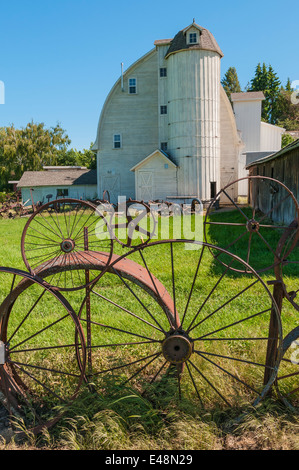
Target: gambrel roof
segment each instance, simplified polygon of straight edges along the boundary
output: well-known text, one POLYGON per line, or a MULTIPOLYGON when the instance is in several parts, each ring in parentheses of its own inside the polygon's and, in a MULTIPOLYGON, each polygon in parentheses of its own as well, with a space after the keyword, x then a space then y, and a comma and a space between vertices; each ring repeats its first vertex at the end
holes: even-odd
POLYGON ((220 48, 216 40, 211 32, 204 28, 198 25, 194 22, 186 28, 178 32, 171 42, 171 44, 166 54, 165 59, 171 54, 184 50, 192 49, 205 50, 216 52, 223 58, 223 53, 220 48), (187 44, 186 32, 191 28, 195 28, 200 32, 199 44, 187 44))

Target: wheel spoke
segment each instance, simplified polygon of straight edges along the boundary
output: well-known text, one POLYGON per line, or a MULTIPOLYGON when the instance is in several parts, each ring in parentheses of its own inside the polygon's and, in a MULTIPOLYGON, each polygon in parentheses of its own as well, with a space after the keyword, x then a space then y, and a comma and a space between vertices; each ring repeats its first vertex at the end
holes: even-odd
POLYGON ((200 356, 207 361, 212 364, 220 370, 234 379, 245 386, 245 387, 249 389, 258 395, 260 395, 260 393, 252 387, 235 375, 231 373, 214 362, 203 355, 199 353, 196 353, 200 356))
POLYGON ((96 376, 102 374, 116 370, 122 369, 146 360, 151 358, 155 358, 154 359, 160 355, 162 353, 158 352, 160 353, 155 353, 139 359, 132 361, 128 363, 123 364, 119 366, 115 366, 108 369, 102 370, 92 374, 92 376, 96 376))
POLYGON ((19 330, 24 323, 32 312, 33 310, 39 302, 45 293, 46 291, 46 289, 43 290, 43 291, 36 301, 25 316, 11 335, 9 339, 8 338, 8 342, 9 344, 12 340, 12 339, 19 330))
POLYGON ((227 301, 211 313, 204 318, 194 326, 192 328, 188 329, 188 333, 189 332, 197 327, 211 317, 216 313, 234 300, 241 295, 246 291, 255 285, 258 281, 258 279, 251 284, 245 288, 240 291, 239 293, 232 297, 227 301))
MULTIPOLYGON (((113 270, 115 273, 120 279, 133 296, 135 297, 138 302, 144 309, 152 319, 158 326, 158 328, 151 324, 150 325, 155 328, 165 333, 166 333, 162 326, 160 324, 144 304, 134 292, 128 284, 123 278, 119 272, 114 267, 113 270)), ((144 319, 143 321, 146 323, 147 323, 144 319)), ((142 320, 142 319, 138 317, 138 318, 142 320)))
POLYGON ((43 328, 39 330, 35 333, 25 339, 17 344, 10 348, 10 351, 12 351, 19 346, 27 342, 33 338, 37 336, 43 332, 57 324, 66 318, 67 318, 70 316, 67 314, 43 328))
MULTIPOLYGON (((153 341, 159 342, 160 343, 162 341, 158 340, 153 340, 152 338, 142 335, 135 333, 122 329, 118 328, 108 325, 97 322, 91 320, 90 323, 101 327, 110 329, 121 332, 127 334, 139 337, 153 341)), ((82 319, 82 321, 86 321, 87 320, 82 319)))
POLYGON ((156 329, 159 331, 163 332, 165 331, 161 329, 152 324, 135 314, 129 310, 116 303, 102 295, 92 289, 91 288, 91 292, 99 297, 115 306, 125 312, 139 320, 155 329, 156 329))
POLYGON ((264 313, 271 311, 271 308, 270 308, 263 311, 253 314, 238 321, 232 323, 223 327, 208 333, 198 338, 194 339, 194 341, 197 341, 205 338, 205 337, 218 332, 221 331, 222 331, 236 325, 249 320, 258 316, 264 313))
POLYGON ((230 408, 231 406, 231 405, 226 399, 220 392, 209 380, 198 368, 190 359, 187 363, 190 363, 196 371, 210 386, 221 398, 230 408))
MULTIPOLYGON (((191 328, 196 319, 201 311, 205 305, 224 277, 232 264, 232 261, 222 274, 220 278, 219 278, 214 286, 200 307, 197 312, 186 331, 187 331, 188 334, 193 328, 191 328)), ((194 327, 195 328, 197 325, 194 327)))

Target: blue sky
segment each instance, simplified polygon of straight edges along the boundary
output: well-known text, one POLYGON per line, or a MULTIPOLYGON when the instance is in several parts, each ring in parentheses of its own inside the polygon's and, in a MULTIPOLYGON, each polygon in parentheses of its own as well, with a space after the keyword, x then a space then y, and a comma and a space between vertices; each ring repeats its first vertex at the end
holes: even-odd
POLYGON ((224 54, 221 64, 221 78, 230 66, 235 66, 243 89, 253 76, 258 62, 270 63, 285 86, 288 77, 292 80, 299 80, 298 39, 299 2, 284 3, 273 0, 242 2, 233 1, 187 2, 176 0, 140 0, 120 1, 84 0, 0 0, 0 79, 5 85, 5 104, 0 106, 0 126, 7 126, 13 123, 17 127, 22 127, 32 120, 45 123, 46 127, 54 126, 58 121, 67 132, 72 142, 71 146, 78 149, 89 148, 90 143, 94 141, 100 112, 107 95, 120 74, 120 63, 124 62, 124 70, 153 47, 155 39, 172 38, 177 32, 190 24, 193 20, 213 33, 224 54))

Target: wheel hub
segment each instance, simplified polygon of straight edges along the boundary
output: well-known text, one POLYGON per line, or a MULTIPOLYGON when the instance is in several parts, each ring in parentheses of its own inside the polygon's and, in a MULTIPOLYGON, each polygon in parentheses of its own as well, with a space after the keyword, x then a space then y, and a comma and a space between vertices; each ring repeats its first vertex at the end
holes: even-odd
POLYGON ((258 232, 259 230, 259 224, 256 220, 252 219, 247 222, 246 227, 249 232, 258 232))
POLYGON ((64 240, 63 240, 60 246, 61 246, 61 250, 67 253, 71 252, 75 248, 75 244, 74 240, 70 239, 66 239, 64 240))
POLYGON ((174 364, 179 364, 185 362, 191 355, 193 351, 193 347, 190 339, 183 334, 176 334, 169 336, 163 341, 162 346, 162 351, 165 359, 174 364))

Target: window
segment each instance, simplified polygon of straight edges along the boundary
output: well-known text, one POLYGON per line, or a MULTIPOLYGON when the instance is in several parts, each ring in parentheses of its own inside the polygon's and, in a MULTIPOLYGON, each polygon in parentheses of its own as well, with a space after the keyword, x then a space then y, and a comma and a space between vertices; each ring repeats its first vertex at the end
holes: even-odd
POLYGON ((68 189, 57 189, 57 197, 67 197, 68 195, 68 189))
POLYGON ((191 32, 193 33, 189 33, 189 44, 196 44, 198 42, 197 39, 197 33, 195 32, 191 32))
POLYGON ((167 142, 161 142, 161 150, 163 151, 167 151, 167 142))
POLYGON ((136 94, 137 92, 137 79, 135 78, 129 78, 128 83, 128 90, 129 94, 136 94))
POLYGON ((166 67, 162 67, 161 69, 160 67, 160 77, 167 77, 167 69, 166 67))
POLYGON ((168 163, 165 163, 164 165, 164 169, 168 169, 168 163))
POLYGON ((118 149, 121 148, 121 135, 119 134, 115 134, 113 137, 113 147, 114 149, 118 149))
POLYGON ((167 114, 167 107, 166 105, 162 105, 161 107, 160 105, 160 112, 161 116, 163 113, 164 115, 167 114))

